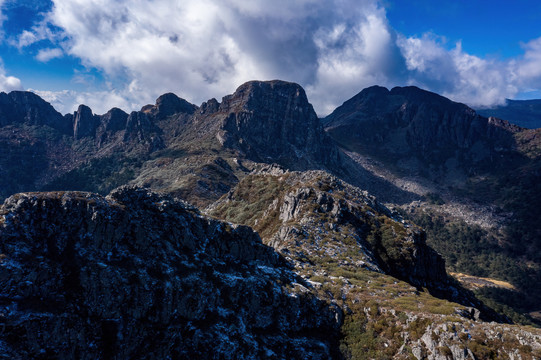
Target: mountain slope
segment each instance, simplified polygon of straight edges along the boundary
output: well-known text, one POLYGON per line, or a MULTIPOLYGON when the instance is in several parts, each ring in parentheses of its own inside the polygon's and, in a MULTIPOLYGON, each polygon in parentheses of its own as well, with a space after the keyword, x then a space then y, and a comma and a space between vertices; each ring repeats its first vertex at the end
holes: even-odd
POLYGON ((407 173, 419 173, 436 180, 467 175, 473 171, 503 166, 500 156, 505 154, 507 162, 515 161, 519 155, 514 152, 514 135, 520 128, 498 120, 481 117, 465 105, 453 102, 439 95, 414 87, 394 88, 390 91, 380 87, 373 87, 364 90, 338 108, 326 118, 322 120, 328 133, 343 146, 352 150, 373 155, 386 161, 391 160, 394 166, 407 173))
MULTIPOLYGON (((344 312, 344 323, 341 328, 341 353, 348 359, 400 358, 446 358, 451 354, 455 359, 484 358, 492 356, 506 357, 518 352, 515 335, 518 328, 506 324, 509 337, 500 342, 490 331, 502 331, 478 319, 501 319, 447 276, 442 258, 426 245, 423 231, 383 206, 372 196, 323 171, 292 172, 273 166, 247 176, 226 195, 206 210, 211 215, 231 221, 252 226, 261 234, 263 242, 272 246, 294 265, 294 271, 311 284, 310 290, 319 297, 340 306, 344 312), (456 335, 448 331, 453 328, 456 335)), ((528 342, 533 346, 530 352, 520 352, 521 356, 527 357, 537 353, 541 347, 537 331, 531 330, 528 342)))
POLYGON ((480 276, 493 277, 510 281, 519 289, 519 293, 501 290, 499 295, 489 294, 523 312, 536 311, 541 297, 537 284, 541 281, 541 261, 538 256, 540 248, 539 233, 539 194, 538 174, 541 167, 539 131, 521 128, 499 119, 482 117, 463 104, 455 103, 438 95, 413 87, 388 89, 377 87, 364 90, 337 109, 323 121, 329 134, 339 143, 350 150, 353 158, 396 185, 411 189, 422 196, 421 202, 397 203, 409 218, 427 229, 430 244, 445 256, 450 270, 480 276))

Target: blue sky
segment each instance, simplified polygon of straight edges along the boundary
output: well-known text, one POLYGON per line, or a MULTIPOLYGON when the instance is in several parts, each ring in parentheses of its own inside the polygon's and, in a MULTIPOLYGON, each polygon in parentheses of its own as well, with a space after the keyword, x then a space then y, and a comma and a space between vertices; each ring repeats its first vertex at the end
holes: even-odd
POLYGON ((158 95, 171 91, 197 105, 213 96, 219 100, 246 80, 282 79, 301 83, 319 115, 324 115, 364 88, 376 84, 389 87, 415 85, 476 107, 501 103, 507 98, 541 98, 541 2, 528 0, 507 1, 353 0, 182 0, 52 0, 0 0, 0 91, 33 90, 64 113, 72 111, 81 103, 87 104, 97 113, 103 113, 115 106, 131 111, 155 100, 158 95))
POLYGON ((470 54, 483 57, 509 58, 519 56, 523 53, 522 44, 541 36, 541 2, 525 0, 507 1, 498 0, 488 1, 462 0, 450 1, 413 0, 406 1, 388 1, 387 17, 395 30, 409 36, 420 36, 424 33, 431 32, 445 38, 448 43, 453 44, 461 40, 464 51, 470 54))

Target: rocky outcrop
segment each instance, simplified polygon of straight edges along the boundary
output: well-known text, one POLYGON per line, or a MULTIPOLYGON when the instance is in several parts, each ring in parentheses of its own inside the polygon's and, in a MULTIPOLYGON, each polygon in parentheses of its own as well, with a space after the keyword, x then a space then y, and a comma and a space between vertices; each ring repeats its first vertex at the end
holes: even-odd
POLYGON ((209 208, 211 214, 231 221, 244 219, 236 217, 246 204, 261 211, 246 214, 249 218, 248 225, 253 226, 263 235, 264 242, 279 250, 284 256, 303 261, 316 261, 322 251, 345 266, 363 267, 380 272, 384 272, 409 282, 414 285, 428 287, 446 286, 448 282, 444 260, 434 250, 427 246, 425 233, 414 225, 403 222, 401 218, 379 203, 367 193, 323 171, 295 172, 281 172, 271 169, 271 174, 266 170, 249 176, 241 181, 230 193, 209 208), (263 194, 259 198, 254 194, 263 194))
POLYGON ((91 137, 95 136, 96 130, 99 125, 99 118, 93 114, 91 109, 85 105, 80 105, 77 110, 73 115, 73 132, 75 140, 85 137, 91 137))
POLYGON ((181 98, 172 93, 167 93, 162 95, 156 100, 156 104, 154 106, 150 106, 144 107, 141 111, 146 113, 158 120, 164 119, 172 115, 179 114, 177 113, 193 114, 197 108, 197 106, 192 104, 181 98))
POLYGON ((141 189, 125 187, 114 191, 106 198, 94 194, 81 192, 25 193, 10 197, 0 209, 0 356, 8 358, 34 358, 39 357, 64 359, 127 358, 219 358, 228 359, 269 358, 301 358, 324 359, 335 357, 340 311, 303 291, 302 280, 292 273, 283 258, 263 244, 251 229, 206 218, 184 203, 141 189))
POLYGON ((244 84, 237 89, 234 94, 224 97, 218 111, 221 123, 220 129, 217 136, 223 146, 240 150, 253 160, 268 163, 277 163, 292 169, 320 168, 324 166, 331 167, 338 167, 341 161, 339 152, 330 139, 324 132, 314 111, 312 106, 308 101, 304 90, 297 84, 281 81, 253 81, 244 84))
POLYGON ((31 92, 19 91, 13 91, 8 94, 4 93, 0 93, 0 127, 12 124, 21 124, 42 126, 45 125, 57 130, 64 134, 70 134, 72 130, 70 121, 66 119, 59 113, 47 102, 42 99, 37 95, 31 92))
POLYGON ((96 135, 95 137, 98 147, 101 147, 116 137, 117 133, 125 129, 128 117, 128 114, 121 110, 122 109, 114 108, 99 117, 99 125, 96 131, 96 135))
POLYGON ((416 359, 439 360, 446 360, 450 358, 454 360, 468 360, 498 358, 521 359, 529 358, 536 359, 541 349, 541 335, 517 328, 499 324, 473 323, 429 324, 418 341, 412 341, 406 336, 405 343, 412 349, 412 353, 416 359))
POLYGON ((217 112, 219 109, 220 103, 214 98, 211 99, 203 103, 200 108, 199 114, 203 115, 204 114, 211 114, 217 112))
POLYGON ((404 219, 396 212, 391 211, 366 192, 322 171, 291 172, 275 167, 269 167, 249 175, 227 194, 205 211, 219 218, 251 226, 261 234, 264 243, 273 247, 295 265, 296 270, 307 276, 319 276, 322 270, 331 277, 333 273, 356 272, 361 269, 382 273, 407 282, 419 289, 427 289, 434 296, 462 304, 470 308, 461 315, 468 318, 502 321, 507 320, 484 305, 469 291, 454 284, 446 273, 444 258, 426 243, 426 233, 420 228, 404 219))
POLYGON ((148 148, 148 152, 152 152, 164 148, 165 144, 159 135, 161 132, 160 128, 153 123, 145 113, 141 112, 132 112, 127 119, 125 132, 123 138, 123 142, 133 142, 137 144, 145 144, 148 148))
POLYGON ((103 131, 116 132, 122 130, 126 128, 126 122, 129 115, 120 109, 116 108, 113 108, 105 114, 100 117, 100 126, 103 127, 103 131))

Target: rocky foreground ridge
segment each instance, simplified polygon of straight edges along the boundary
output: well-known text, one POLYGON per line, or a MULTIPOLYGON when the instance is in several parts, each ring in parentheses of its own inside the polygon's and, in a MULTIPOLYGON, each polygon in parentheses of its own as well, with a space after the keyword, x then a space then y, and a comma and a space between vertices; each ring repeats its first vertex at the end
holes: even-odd
POLYGON ((331 306, 308 293, 294 291, 295 287, 304 288, 304 281, 291 271, 286 261, 269 247, 262 244, 258 235, 249 228, 209 219, 184 203, 144 190, 126 187, 115 190, 105 198, 95 194, 79 192, 27 193, 9 197, 0 210, 0 289, 0 357, 13 359, 42 358, 70 359, 123 358, 299 358, 327 359, 336 356, 338 335, 342 314, 339 308, 331 306))
POLYGON ((478 318, 492 316, 477 303, 478 308, 430 296, 430 291, 450 289, 458 302, 476 301, 446 277, 442 259, 423 243, 421 230, 392 217, 392 213, 368 195, 323 172, 291 173, 274 169, 252 175, 208 211, 242 214, 239 206, 254 206, 251 220, 264 236, 264 242, 273 245, 278 251, 266 246, 250 227, 210 219, 188 204, 141 188, 122 187, 105 196, 82 192, 21 193, 8 198, 0 209, 0 284, 3 289, 0 300, 0 355, 4 358, 128 358, 327 359, 409 358, 426 359, 483 359, 487 356, 534 359, 541 350, 541 333, 534 329, 485 323, 478 318), (280 188, 275 201, 264 200, 267 208, 238 198, 267 186, 280 188), (268 218, 258 216, 267 212, 268 218))

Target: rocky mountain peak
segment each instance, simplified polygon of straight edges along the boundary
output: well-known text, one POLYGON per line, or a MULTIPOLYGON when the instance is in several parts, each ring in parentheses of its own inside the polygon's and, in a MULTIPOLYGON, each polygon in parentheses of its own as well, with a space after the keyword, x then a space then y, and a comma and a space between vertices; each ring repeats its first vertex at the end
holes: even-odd
POLYGON ((11 124, 46 125, 59 131, 66 134, 71 133, 71 124, 47 102, 34 93, 25 91, 13 91, 8 94, 4 92, 0 93, 0 126, 11 124))
POLYGON ((73 134, 75 139, 79 139, 90 136, 94 136, 97 128, 99 124, 99 118, 93 115, 92 110, 88 106, 81 104, 78 109, 74 114, 73 134))
POLYGON ((375 85, 377 86, 372 86, 363 90, 350 99, 346 101, 330 115, 323 119, 324 124, 330 126, 334 125, 333 121, 336 121, 340 117, 345 116, 342 114, 351 114, 357 112, 373 112, 377 109, 386 106, 384 99, 388 96, 389 92, 387 88, 375 85))
POLYGON ((202 104, 200 108, 200 114, 211 114, 219 110, 220 104, 215 98, 212 98, 202 104))
POLYGON ((297 84, 276 80, 272 81, 254 81, 243 84, 231 95, 224 97, 218 111, 222 115, 221 130, 218 134, 218 139, 224 146, 238 149, 254 160, 266 162, 274 162, 294 168, 313 166, 317 163, 327 165, 338 162, 338 151, 323 131, 318 119, 301 86, 297 84))
POLYGON ((385 152, 393 156, 415 156, 424 162, 440 164, 456 156, 457 151, 472 162, 478 162, 492 158, 497 151, 511 151, 513 147, 513 135, 517 130, 498 122, 492 121, 477 114, 474 110, 463 104, 455 102, 437 94, 411 86, 406 87, 395 87, 390 91, 380 87, 372 87, 364 90, 348 101, 323 120, 327 131, 339 142, 347 146, 352 146, 357 149, 372 149, 378 153, 385 152), (475 147, 476 151, 470 152, 475 147))
POLYGON ((104 129, 105 130, 114 132, 122 130, 126 127, 126 123, 128 116, 128 114, 122 110, 118 108, 113 108, 105 114, 101 116, 100 122, 104 129))
POLYGON ((150 147, 147 149, 151 152, 164 147, 163 141, 159 135, 162 131, 151 119, 146 113, 133 111, 128 117, 126 123, 126 130, 123 139, 124 142, 134 141, 138 143, 146 144, 150 147))
POLYGON ((455 102, 445 97, 433 92, 419 88, 415 86, 406 86, 404 87, 395 87, 390 90, 389 95, 392 96, 400 96, 404 98, 407 102, 416 103, 427 103, 435 105, 442 107, 453 107, 469 111, 473 113, 473 109, 470 108, 464 104, 455 102))
POLYGON ((166 93, 157 98, 155 106, 145 106, 142 111, 154 117, 159 120, 163 119, 169 116, 179 113, 193 114, 197 107, 197 106, 192 104, 172 93, 166 93))
POLYGON ((221 111, 233 111, 240 108, 250 111, 260 110, 267 108, 272 104, 276 104, 280 107, 284 107, 286 103, 293 103, 297 106, 304 108, 311 107, 309 103, 303 88, 299 84, 278 80, 270 81, 251 81, 243 84, 237 88, 234 94, 224 97, 221 106, 221 111))

